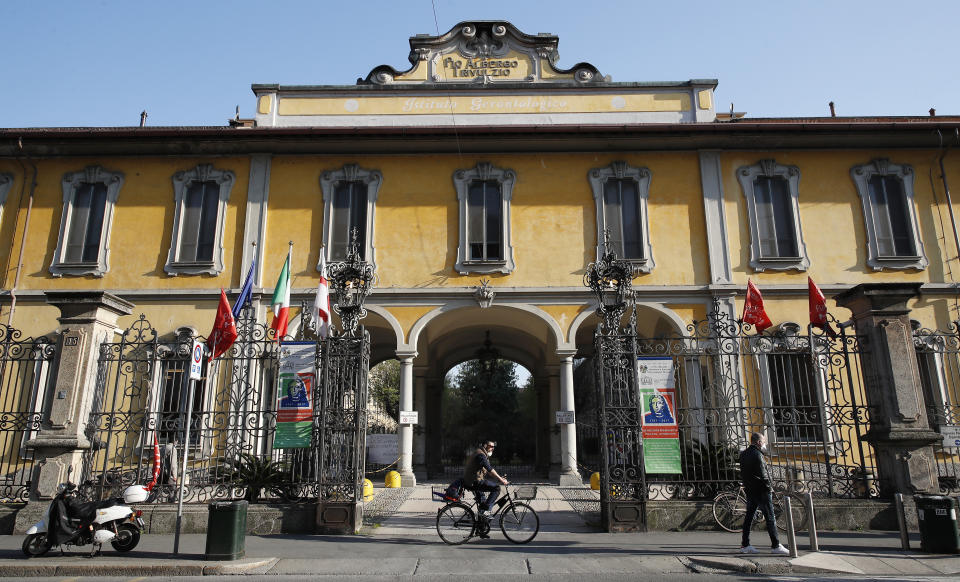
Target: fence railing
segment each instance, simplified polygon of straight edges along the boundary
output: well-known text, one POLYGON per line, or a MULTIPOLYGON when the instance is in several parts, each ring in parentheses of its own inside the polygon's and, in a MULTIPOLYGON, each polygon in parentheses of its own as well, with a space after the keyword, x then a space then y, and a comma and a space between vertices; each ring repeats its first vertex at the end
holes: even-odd
MULTIPOLYGON (((688 326, 688 336, 638 340, 637 357, 672 357, 676 392, 676 420, 679 432, 680 474, 645 474, 647 498, 709 499, 721 490, 739 486, 739 452, 747 446, 751 432, 763 433, 768 443, 768 469, 775 488, 827 497, 856 498, 879 496, 879 478, 872 446, 861 438, 870 427, 870 409, 866 402, 858 338, 842 332, 838 337, 806 331, 794 324, 784 324, 760 336, 716 307, 707 320, 688 326)), ((594 380, 588 367, 578 373, 578 458, 582 468, 598 471, 604 461, 598 425, 595 419, 594 380)))

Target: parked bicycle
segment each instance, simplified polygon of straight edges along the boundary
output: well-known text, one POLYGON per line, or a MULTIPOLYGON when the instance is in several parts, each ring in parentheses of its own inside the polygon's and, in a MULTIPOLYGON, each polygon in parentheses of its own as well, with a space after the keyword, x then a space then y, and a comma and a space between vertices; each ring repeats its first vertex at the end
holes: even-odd
POLYGON ((539 530, 539 518, 533 507, 521 500, 530 500, 536 497, 536 486, 516 486, 511 494, 510 485, 507 485, 503 496, 496 501, 496 506, 487 518, 480 516, 478 504, 479 496, 478 492, 472 489, 465 489, 474 493, 474 502, 469 504, 463 500, 465 490, 461 489, 458 495, 452 499, 446 496, 442 489, 434 489, 434 496, 449 501, 437 512, 436 527, 439 536, 448 545, 458 545, 468 541, 471 537, 488 535, 493 521, 498 518, 500 528, 506 539, 515 544, 525 544, 533 540, 539 530))
MULTIPOLYGON (((737 492, 723 491, 714 498, 713 505, 713 515, 718 525, 725 530, 731 532, 741 532, 746 514, 746 508, 747 500, 744 488, 740 486, 737 492)), ((778 530, 786 531, 787 525, 784 513, 786 505, 785 498, 789 496, 791 501, 794 529, 799 531, 805 527, 807 515, 805 504, 802 497, 795 493, 773 492, 774 514, 778 530)), ((759 531, 766 528, 765 518, 762 512, 757 509, 751 528, 759 531)))

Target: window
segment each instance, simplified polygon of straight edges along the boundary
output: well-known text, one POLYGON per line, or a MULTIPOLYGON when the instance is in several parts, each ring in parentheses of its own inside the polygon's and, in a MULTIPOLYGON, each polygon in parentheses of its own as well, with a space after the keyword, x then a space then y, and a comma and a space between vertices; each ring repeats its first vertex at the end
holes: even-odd
POLYGON ((218 274, 224 270, 224 259, 223 236, 226 208, 235 179, 234 172, 214 169, 210 164, 202 164, 191 170, 178 172, 173 177, 175 204, 173 231, 165 272, 171 275, 188 274, 218 274))
POLYGON ((750 267, 756 271, 793 269, 804 272, 809 266, 799 217, 798 188, 800 175, 798 167, 781 165, 770 159, 763 159, 753 166, 738 167, 737 174, 747 205, 751 237, 751 252, 750 267))
POLYGON ((487 162, 481 162, 474 168, 467 170, 457 170, 453 176, 460 210, 459 231, 460 241, 455 269, 461 274, 498 272, 511 273, 515 267, 510 232, 510 205, 516 175, 513 170, 498 168, 487 162))
POLYGON ((0 218, 2 218, 2 212, 9 192, 13 184, 13 175, 8 173, 0 173, 0 218))
POLYGON ((774 428, 778 441, 789 441, 796 442, 819 441, 823 439, 822 415, 809 354, 786 353, 768 355, 769 383, 774 428))
POLYGON ((954 333, 945 333, 921 328, 919 321, 911 320, 918 368, 928 422, 931 429, 938 431, 944 426, 960 424, 959 409, 953 403, 951 398, 948 377, 955 378, 960 365, 954 333))
POLYGON ((58 244, 50 270, 54 276, 71 275, 93 275, 101 278, 109 269, 109 239, 114 207, 124 180, 123 173, 106 171, 101 166, 89 166, 82 171, 65 174, 62 181, 64 202, 58 244))
POLYGON ((651 174, 647 168, 632 167, 623 162, 617 161, 607 167, 591 169, 588 175, 595 201, 596 209, 598 241, 598 254, 605 252, 602 247, 605 231, 609 237, 610 245, 618 257, 630 261, 637 272, 650 272, 655 265, 649 238, 649 226, 647 204, 651 174))
POLYGON ((924 269, 929 264, 920 239, 913 199, 913 171, 911 166, 894 164, 886 159, 875 159, 871 163, 852 167, 851 174, 861 199, 865 222, 868 249, 867 264, 875 270, 892 269, 924 269))
POLYGON ((765 423, 769 426, 768 439, 771 443, 792 444, 831 444, 833 435, 827 430, 829 424, 825 405, 827 401, 825 372, 819 365, 820 358, 811 353, 810 336, 799 335, 801 328, 797 323, 787 322, 778 326, 773 334, 767 334, 753 341, 755 361, 758 370, 765 414, 765 423))
POLYGON ((157 351, 160 358, 155 369, 156 376, 153 384, 158 389, 152 392, 149 409, 155 414, 157 437, 160 444, 183 442, 187 408, 191 411, 189 443, 193 446, 199 446, 205 439, 209 442, 211 434, 202 434, 204 412, 210 410, 211 406, 207 401, 206 383, 209 368, 206 358, 202 359, 201 380, 193 381, 189 378, 191 346, 196 331, 189 327, 177 328, 175 343, 162 343, 158 345, 157 351), (193 403, 190 409, 190 393, 193 389, 193 403))
POLYGON ((320 179, 324 203, 323 242, 327 261, 340 261, 346 258, 354 229, 357 233, 358 253, 364 260, 375 265, 375 252, 373 232, 375 204, 382 181, 382 175, 379 171, 364 169, 351 163, 338 170, 323 172, 320 179))

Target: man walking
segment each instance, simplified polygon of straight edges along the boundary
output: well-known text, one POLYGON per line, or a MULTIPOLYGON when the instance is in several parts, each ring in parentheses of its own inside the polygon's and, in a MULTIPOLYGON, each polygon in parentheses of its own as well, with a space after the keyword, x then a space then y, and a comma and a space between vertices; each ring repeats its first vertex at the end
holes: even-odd
POLYGON ((764 515, 773 553, 777 555, 788 555, 790 551, 781 544, 777 535, 770 481, 766 470, 763 451, 764 439, 763 435, 755 432, 751 434, 751 445, 740 454, 740 464, 742 480, 747 499, 745 520, 743 526, 741 547, 740 552, 746 554, 758 553, 757 549, 750 544, 750 532, 755 513, 759 509, 764 515))

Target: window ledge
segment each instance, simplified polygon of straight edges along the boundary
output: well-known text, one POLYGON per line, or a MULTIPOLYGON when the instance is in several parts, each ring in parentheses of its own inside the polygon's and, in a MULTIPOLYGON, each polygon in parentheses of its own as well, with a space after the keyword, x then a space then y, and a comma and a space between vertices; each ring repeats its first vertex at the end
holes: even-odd
POLYGON ((456 264, 455 268, 458 273, 462 275, 473 273, 478 273, 483 274, 497 272, 508 274, 512 271, 514 267, 512 263, 507 261, 464 261, 456 264))
POLYGON ((898 270, 909 270, 911 269, 920 271, 925 270, 928 264, 927 259, 923 256, 878 256, 870 260, 869 262, 874 271, 881 271, 885 269, 898 270))
POLYGON ((169 263, 164 267, 164 271, 170 276, 185 275, 193 275, 204 274, 217 275, 224 269, 218 269, 214 261, 202 261, 200 262, 183 262, 169 263))
POLYGON ((783 271, 787 270, 806 271, 809 266, 809 260, 805 257, 762 257, 751 261, 751 268, 757 272, 762 272, 766 270, 772 270, 783 271))
POLYGON ((55 263, 50 266, 49 270, 54 277, 60 277, 64 275, 75 276, 93 275, 95 277, 103 277, 106 271, 99 263, 55 263))

